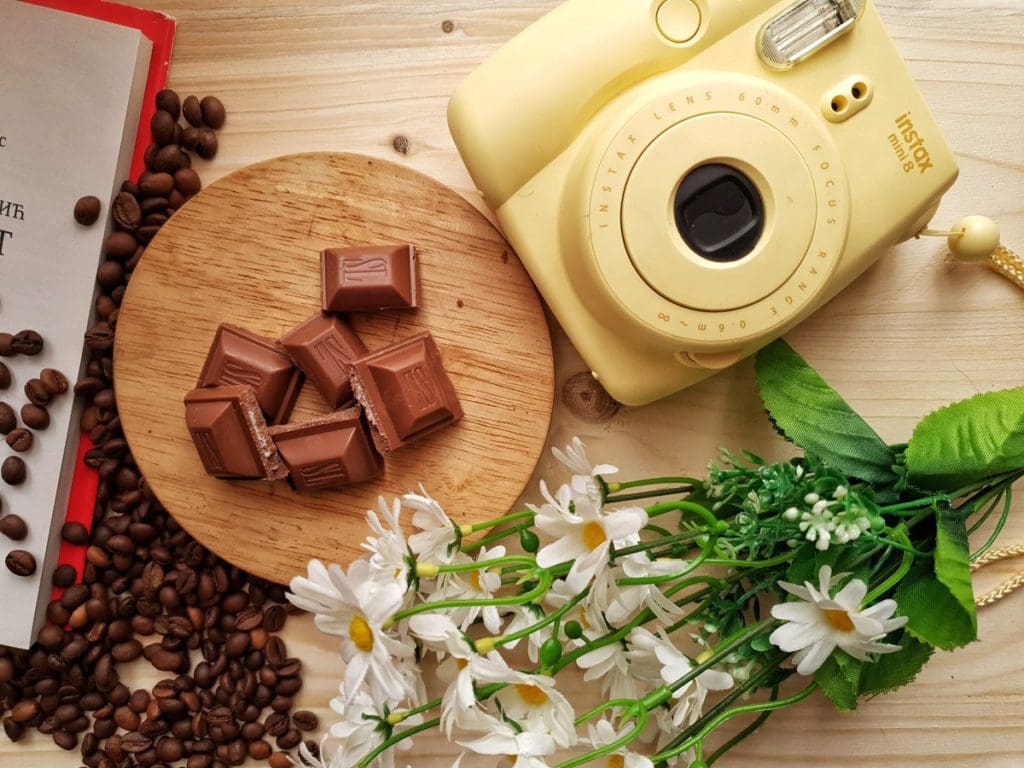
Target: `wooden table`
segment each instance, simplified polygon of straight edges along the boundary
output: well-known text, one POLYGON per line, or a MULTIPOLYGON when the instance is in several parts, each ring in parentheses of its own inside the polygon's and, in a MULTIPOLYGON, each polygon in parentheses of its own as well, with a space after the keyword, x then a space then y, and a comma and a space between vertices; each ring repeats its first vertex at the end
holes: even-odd
MULTIPOLYGON (((407 163, 476 198, 446 129, 445 102, 459 81, 504 42, 557 4, 556 0, 398 0, 389 3, 348 0, 139 0, 139 4, 165 11, 180 21, 170 84, 184 94, 217 93, 230 109, 218 159, 200 170, 207 181, 252 162, 288 152, 351 149, 407 163)), ((849 290, 790 336, 790 340, 890 442, 903 441, 920 416, 946 403, 986 390, 1024 383, 1021 329, 1024 294, 989 271, 948 262, 941 242, 928 240, 899 246, 849 290)), ((820 696, 772 719, 761 732, 718 764, 726 768, 789 768, 799 766, 866 768, 936 766, 998 768, 1024 767, 1024 666, 1020 662, 1024 593, 981 612, 981 643, 956 654, 939 653, 915 685, 865 704, 853 716, 836 713, 820 696)), ((1006 244, 1024 250, 1024 125, 1018 113, 1024 72, 1024 5, 1018 0, 878 0, 879 7, 961 161, 962 176, 937 218, 936 226, 947 226, 968 213, 982 213, 1000 220, 1006 244)), ((629 477, 677 470, 698 474, 721 445, 781 458, 787 451, 764 420, 748 363, 645 410, 623 409, 601 422, 587 421, 557 404, 550 441, 558 446, 577 434, 587 440, 592 458, 616 462, 629 477)), ((308 619, 294 622, 286 633, 292 650, 306 661, 307 678, 300 701, 331 722, 326 703, 342 673, 334 639, 318 635, 308 619)), ((69 768, 79 763, 38 735, 24 747, 0 746, 0 768, 69 768)), ((413 768, 446 767, 459 751, 436 737, 418 739, 413 768)), ((557 342, 558 387, 584 367, 560 336, 557 342)), ((1018 500, 1004 542, 1024 542, 1024 504, 1018 500)), ((981 574, 983 589, 1022 566, 1011 561, 981 574)), ((544 459, 536 477, 554 477, 552 461, 544 459)), ((589 701, 581 683, 572 700, 589 701)))

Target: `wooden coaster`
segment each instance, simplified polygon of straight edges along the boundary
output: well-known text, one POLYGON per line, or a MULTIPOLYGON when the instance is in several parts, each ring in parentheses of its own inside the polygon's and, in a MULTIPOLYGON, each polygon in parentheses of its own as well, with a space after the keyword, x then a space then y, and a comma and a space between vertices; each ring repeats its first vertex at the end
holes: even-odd
MULTIPOLYGON (((425 176, 389 162, 351 154, 306 154, 279 158, 240 170, 210 186, 174 215, 152 242, 131 281, 119 315, 115 352, 116 396, 124 429, 136 462, 161 502, 189 533, 220 556, 254 574, 281 583, 302 572, 311 557, 346 564, 359 555, 368 530, 363 516, 381 494, 389 498, 424 487, 458 524, 488 518, 507 512, 520 496, 545 447, 552 409, 554 380, 551 341, 539 298, 521 263, 489 221, 458 194, 425 176), (285 483, 225 481, 206 476, 185 426, 183 398, 194 386, 219 323, 232 323, 276 339, 320 310, 319 253, 328 246, 415 243, 419 252, 422 297, 420 310, 353 314, 352 323, 371 351, 426 329, 435 336, 465 411, 464 421, 390 455, 384 478, 342 491, 299 495, 285 483)), ((308 382, 291 422, 329 413, 329 409, 308 382)))

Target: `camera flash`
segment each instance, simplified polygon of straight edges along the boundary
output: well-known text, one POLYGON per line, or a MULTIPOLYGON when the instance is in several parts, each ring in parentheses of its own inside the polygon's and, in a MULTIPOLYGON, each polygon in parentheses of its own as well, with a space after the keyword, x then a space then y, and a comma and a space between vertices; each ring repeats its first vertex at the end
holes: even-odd
POLYGON ((857 21, 863 8, 863 0, 800 0, 765 24, 759 35, 759 52, 763 61, 772 68, 784 70, 792 67, 851 29, 857 21))

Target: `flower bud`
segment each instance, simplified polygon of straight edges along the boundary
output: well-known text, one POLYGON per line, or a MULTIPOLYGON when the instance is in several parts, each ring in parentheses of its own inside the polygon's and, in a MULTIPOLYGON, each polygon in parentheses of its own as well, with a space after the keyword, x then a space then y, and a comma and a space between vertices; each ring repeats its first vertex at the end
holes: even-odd
POLYGON ((576 621, 569 621, 564 625, 563 630, 567 638, 574 640, 582 639, 583 633, 583 629, 580 623, 576 621))
POLYGON ((520 543, 524 551, 530 553, 536 553, 539 549, 540 543, 539 538, 536 533, 529 529, 525 528, 520 531, 520 543))
POLYGON ((543 668, 550 668, 557 664, 562 655, 562 644, 557 638, 553 637, 542 643, 539 657, 543 668))

